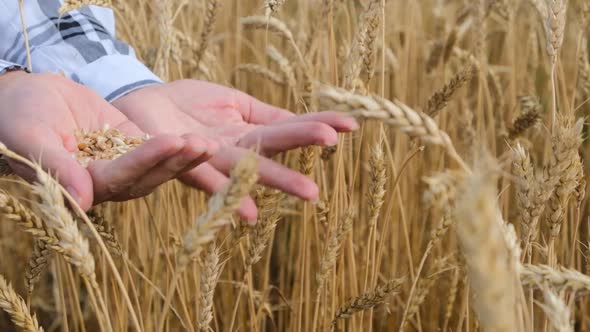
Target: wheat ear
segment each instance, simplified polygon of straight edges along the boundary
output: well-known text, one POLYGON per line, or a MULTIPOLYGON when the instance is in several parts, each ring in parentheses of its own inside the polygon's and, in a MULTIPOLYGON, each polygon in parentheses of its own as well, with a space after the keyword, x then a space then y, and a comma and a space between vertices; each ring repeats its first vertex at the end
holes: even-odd
POLYGON ((225 226, 231 223, 232 215, 238 207, 242 198, 247 196, 258 179, 257 159, 254 152, 249 152, 246 156, 241 159, 231 172, 230 177, 230 181, 223 190, 219 191, 209 200, 207 211, 198 217, 184 238, 182 247, 177 257, 178 262, 181 268, 186 266, 193 258, 199 254, 204 245, 214 240, 219 230, 225 226))
POLYGON ((220 262, 220 255, 219 250, 214 243, 208 244, 208 246, 203 259, 203 265, 200 277, 200 293, 199 328, 200 331, 205 332, 209 331, 211 322, 213 319, 213 300, 216 286, 221 273, 222 266, 220 262))
POLYGON ((392 295, 397 292, 405 281, 404 277, 399 279, 393 279, 379 285, 372 291, 359 295, 359 296, 348 301, 339 307, 332 321, 332 328, 334 330, 339 320, 351 317, 353 314, 373 308, 383 303, 392 295))
POLYGON ((318 95, 321 109, 331 109, 350 112, 357 117, 365 119, 374 119, 379 120, 393 127, 397 128, 409 136, 419 138, 430 144, 443 146, 447 152, 465 171, 470 172, 469 168, 458 154, 448 134, 439 128, 435 121, 424 113, 418 112, 398 101, 393 102, 386 99, 375 96, 371 97, 364 96, 347 91, 343 89, 322 85, 318 91, 318 95))
MULTIPOLYGON (((492 331, 518 331, 516 320, 515 291, 516 273, 506 239, 504 238, 503 221, 497 202, 497 194, 495 177, 490 175, 485 166, 481 166, 465 182, 458 197, 454 217, 457 223, 456 230, 467 265, 473 293, 475 294, 474 308, 478 315, 482 328, 492 331)), ((486 161, 484 165, 490 163, 486 161)))
POLYGON ((207 0, 206 4, 205 17, 200 37, 200 42, 195 54, 196 68, 199 65, 208 46, 209 41, 216 19, 217 15, 220 5, 217 0, 207 0))
POLYGON ((8 314, 12 322, 26 332, 42 332, 43 330, 39 325, 35 316, 31 314, 25 302, 14 290, 2 275, 0 275, 0 308, 8 314))

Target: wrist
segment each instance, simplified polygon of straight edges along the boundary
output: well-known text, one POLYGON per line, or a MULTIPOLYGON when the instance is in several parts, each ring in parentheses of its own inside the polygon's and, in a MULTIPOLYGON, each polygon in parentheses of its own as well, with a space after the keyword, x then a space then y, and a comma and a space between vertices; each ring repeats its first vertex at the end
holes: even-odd
POLYGON ((14 70, 9 70, 3 73, 0 73, 0 82, 9 80, 13 79, 17 79, 28 74, 25 70, 21 69, 12 69, 14 70))

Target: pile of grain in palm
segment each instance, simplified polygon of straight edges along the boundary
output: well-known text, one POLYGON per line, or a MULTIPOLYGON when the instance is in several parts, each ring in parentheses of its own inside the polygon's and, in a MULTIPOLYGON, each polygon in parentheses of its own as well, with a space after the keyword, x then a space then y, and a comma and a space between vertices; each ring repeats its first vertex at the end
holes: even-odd
POLYGON ((116 128, 110 128, 107 124, 103 129, 92 131, 82 131, 76 132, 77 145, 78 149, 75 156, 79 163, 86 167, 91 161, 98 160, 113 160, 134 149, 146 141, 149 137, 149 135, 142 137, 132 137, 124 135, 116 128))

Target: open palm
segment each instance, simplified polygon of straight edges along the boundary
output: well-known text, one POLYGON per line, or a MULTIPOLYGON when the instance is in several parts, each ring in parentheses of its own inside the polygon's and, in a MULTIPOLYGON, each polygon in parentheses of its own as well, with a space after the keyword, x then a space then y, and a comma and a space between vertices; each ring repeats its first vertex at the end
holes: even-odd
MULTIPOLYGON (((64 187, 79 200, 81 207, 87 209, 94 203, 106 200, 122 200, 147 194, 160 184, 177 176, 187 170, 208 159, 215 150, 215 145, 195 134, 181 136, 177 135, 162 135, 149 140, 135 150, 113 161, 92 161, 87 169, 81 166, 72 156, 77 149, 75 131, 101 129, 107 124, 130 136, 141 136, 145 133, 128 120, 126 116, 89 90, 60 76, 48 74, 29 74, 18 72, 3 75, 0 79, 0 98, 4 103, 0 111, 0 141, 19 154, 41 161, 43 166, 57 176, 64 187)), ((16 172, 25 177, 31 176, 28 170, 16 163, 9 161, 16 172)))
MULTIPOLYGON (((268 156, 299 147, 311 145, 325 146, 337 144, 337 133, 356 129, 357 125, 354 119, 346 117, 334 112, 311 113, 297 116, 290 112, 261 102, 250 96, 236 90, 211 83, 193 80, 181 80, 161 85, 147 87, 129 94, 112 103, 143 130, 151 134, 176 134, 200 133, 219 141, 224 147, 210 160, 180 177, 184 182, 210 192, 214 192, 222 188, 227 179, 227 174, 231 168, 249 147, 259 144, 261 155, 268 156)), ((312 180, 267 158, 260 158, 260 177, 262 183, 308 200, 317 199, 318 189, 312 180)), ((241 215, 251 220, 255 217, 256 209, 251 200, 246 200, 240 210, 241 215)))

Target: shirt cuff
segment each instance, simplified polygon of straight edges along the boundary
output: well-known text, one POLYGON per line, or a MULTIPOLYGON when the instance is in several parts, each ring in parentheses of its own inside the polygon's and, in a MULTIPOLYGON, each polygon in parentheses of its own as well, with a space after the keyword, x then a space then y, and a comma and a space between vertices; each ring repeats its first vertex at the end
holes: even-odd
POLYGON ((135 90, 151 85, 164 83, 153 73, 135 57, 127 55, 109 55, 101 57, 97 60, 82 67, 71 74, 71 78, 75 81, 93 90, 109 102, 111 102, 135 90))
POLYGON ((15 70, 23 70, 27 71, 27 69, 23 66, 13 63, 5 61, 0 59, 0 75, 1 75, 7 72, 15 70))

